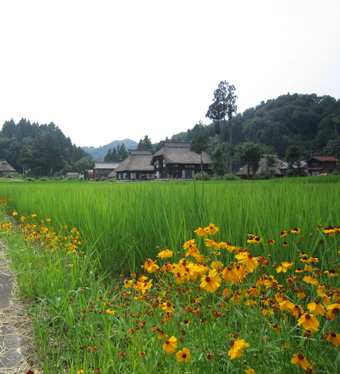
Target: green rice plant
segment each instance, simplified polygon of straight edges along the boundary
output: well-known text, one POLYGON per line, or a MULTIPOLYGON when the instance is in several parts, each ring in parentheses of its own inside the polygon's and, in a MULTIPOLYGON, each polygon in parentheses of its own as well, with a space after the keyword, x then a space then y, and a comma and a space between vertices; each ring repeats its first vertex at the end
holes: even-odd
MULTIPOLYGON (((115 283, 104 282, 95 263, 98 259, 93 248, 87 250, 79 231, 71 223, 54 225, 55 218, 50 214, 51 222, 41 216, 16 214, 12 217, 19 217, 20 226, 15 226, 5 220, 1 222, 1 232, 4 239, 11 244, 9 252, 20 281, 20 291, 25 289, 25 282, 35 282, 26 292, 32 292, 33 306, 31 312, 36 318, 36 336, 45 370, 52 373, 139 373, 158 372, 181 373, 185 372, 276 373, 302 373, 301 365, 308 365, 312 372, 336 373, 340 367, 338 351, 340 336, 338 320, 340 296, 339 271, 339 228, 321 227, 305 231, 303 226, 290 223, 278 232, 278 227, 271 228, 267 221, 269 235, 260 221, 255 229, 243 231, 240 244, 235 238, 228 243, 222 228, 200 223, 195 231, 191 228, 185 238, 173 251, 162 250, 162 246, 149 253, 139 274, 115 277, 115 283), (26 268, 38 277, 24 278, 26 268), (332 258, 333 273, 321 260, 328 264, 332 258), (321 307, 321 315, 311 310, 317 306, 321 307), (310 312, 311 323, 305 316, 310 312), (276 243, 265 241, 270 238, 276 243)), ((166 206, 167 220, 166 227, 173 228, 180 224, 187 225, 187 219, 179 220, 166 206)), ((161 240, 166 240, 167 232, 157 231, 161 240)), ((174 193, 179 192, 184 185, 178 184, 174 193)), ((237 230, 245 229, 235 222, 237 230)))
MULTIPOLYGON (((150 257, 156 252, 156 247, 179 250, 183 242, 191 236, 191 228, 206 225, 208 221, 216 222, 223 231, 223 240, 246 245, 247 233, 252 232, 264 238, 280 243, 280 232, 301 226, 312 231, 321 223, 325 225, 336 225, 340 218, 338 189, 340 179, 336 177, 290 179, 265 181, 232 181, 149 183, 133 183, 125 184, 52 182, 37 183, 2 183, 0 192, 13 198, 10 207, 25 216, 35 212, 40 217, 53 217, 52 225, 73 225, 78 228, 86 242, 87 251, 95 249, 99 259, 100 272, 113 275, 125 271, 138 271, 145 258, 150 257)), ((286 248, 278 247, 279 254, 282 258, 296 250, 292 243, 286 248)), ((305 234, 304 243, 309 242, 308 234, 305 234)), ((315 246, 314 251, 320 249, 315 246)))

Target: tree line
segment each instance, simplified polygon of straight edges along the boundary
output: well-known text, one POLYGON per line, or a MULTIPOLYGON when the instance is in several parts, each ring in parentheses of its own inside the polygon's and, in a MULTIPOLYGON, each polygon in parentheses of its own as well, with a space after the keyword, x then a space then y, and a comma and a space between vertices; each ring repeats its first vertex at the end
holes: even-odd
POLYGON ((21 119, 17 124, 12 120, 5 122, 0 133, 0 159, 4 159, 19 172, 27 173, 35 177, 44 176, 53 176, 57 174, 65 174, 70 171, 74 171, 81 172, 92 167, 93 161, 90 155, 86 153, 83 149, 72 144, 70 138, 66 137, 58 127, 53 123, 40 125, 36 123, 31 124, 29 120, 21 119))
POLYGON ((291 164, 297 161, 307 160, 313 156, 330 156, 337 157, 340 146, 339 130, 340 124, 340 101, 326 95, 320 97, 315 94, 287 94, 260 104, 254 108, 247 109, 242 113, 237 114, 235 87, 223 80, 214 93, 213 102, 208 108, 206 117, 212 121, 207 127, 201 122, 185 132, 172 136, 171 141, 190 141, 197 150, 197 143, 206 143, 203 149, 212 155, 214 164, 214 173, 220 175, 236 171, 246 163, 253 164, 252 169, 255 169, 260 158, 265 154, 277 155, 281 159, 287 161, 291 164))

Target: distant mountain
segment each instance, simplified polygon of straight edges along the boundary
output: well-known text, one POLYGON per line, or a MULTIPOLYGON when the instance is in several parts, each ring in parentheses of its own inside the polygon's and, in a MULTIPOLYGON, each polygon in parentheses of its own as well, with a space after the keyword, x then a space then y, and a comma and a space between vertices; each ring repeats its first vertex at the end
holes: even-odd
POLYGON ((103 162, 104 158, 106 155, 109 149, 111 149, 115 148, 119 145, 120 146, 124 143, 126 150, 132 149, 136 149, 138 145, 139 144, 132 140, 127 138, 128 139, 120 140, 116 140, 106 145, 98 147, 82 147, 83 150, 90 154, 95 161, 99 162, 103 162))

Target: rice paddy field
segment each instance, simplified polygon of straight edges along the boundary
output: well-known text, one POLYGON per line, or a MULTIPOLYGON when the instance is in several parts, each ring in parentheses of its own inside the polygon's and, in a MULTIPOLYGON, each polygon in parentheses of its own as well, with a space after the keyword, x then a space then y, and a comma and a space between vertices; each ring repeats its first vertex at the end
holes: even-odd
POLYGON ((32 300, 31 313, 36 329, 34 334, 39 350, 41 365, 46 373, 268 373, 340 373, 340 291, 339 272, 340 178, 335 176, 320 177, 261 181, 156 182, 137 183, 41 182, 0 183, 2 209, 1 236, 9 245, 9 252, 18 281, 17 295, 32 300))

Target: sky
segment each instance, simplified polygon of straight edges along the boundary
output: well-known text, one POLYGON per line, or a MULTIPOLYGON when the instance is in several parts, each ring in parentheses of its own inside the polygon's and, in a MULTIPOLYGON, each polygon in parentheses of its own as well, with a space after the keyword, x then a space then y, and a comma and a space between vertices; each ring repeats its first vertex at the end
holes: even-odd
POLYGON ((211 121, 205 116, 219 83, 225 80, 236 87, 238 113, 267 101, 289 93, 328 95, 340 100, 340 0, 170 0, 55 0, 0 0, 0 130, 5 121, 13 119, 16 124, 22 118, 40 124, 54 123, 77 146, 103 146, 115 140, 131 139, 137 142, 146 135, 155 143, 180 132, 193 128, 200 121, 207 125, 211 121))

